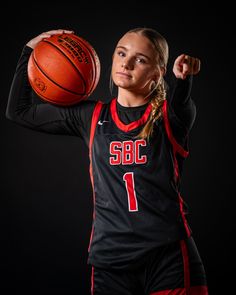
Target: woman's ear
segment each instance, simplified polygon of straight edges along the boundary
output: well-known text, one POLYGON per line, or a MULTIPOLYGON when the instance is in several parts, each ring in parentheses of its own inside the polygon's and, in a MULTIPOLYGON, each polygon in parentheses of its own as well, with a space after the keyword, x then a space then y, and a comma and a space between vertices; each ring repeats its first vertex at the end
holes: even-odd
POLYGON ((156 82, 157 83, 159 83, 159 81, 166 73, 166 68, 164 67, 160 67, 153 76, 152 80, 156 82))
POLYGON ((166 72, 166 68, 165 67, 161 67, 161 75, 164 76, 165 76, 166 72))
POLYGON ((154 74, 151 80, 155 82, 155 83, 159 83, 158 82, 160 78, 160 73, 159 72, 155 74, 154 74))
POLYGON ((158 78, 163 77, 166 73, 166 68, 164 67, 160 67, 158 73, 158 78))

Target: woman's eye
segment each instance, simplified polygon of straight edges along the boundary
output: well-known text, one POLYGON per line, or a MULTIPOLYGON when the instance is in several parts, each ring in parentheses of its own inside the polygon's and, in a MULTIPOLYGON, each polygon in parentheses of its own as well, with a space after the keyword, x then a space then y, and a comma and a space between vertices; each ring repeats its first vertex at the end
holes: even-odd
POLYGON ((138 63, 145 63, 146 62, 145 59, 137 57, 136 60, 138 63))
POLYGON ((117 54, 122 57, 125 56, 125 53, 121 51, 118 51, 117 54))

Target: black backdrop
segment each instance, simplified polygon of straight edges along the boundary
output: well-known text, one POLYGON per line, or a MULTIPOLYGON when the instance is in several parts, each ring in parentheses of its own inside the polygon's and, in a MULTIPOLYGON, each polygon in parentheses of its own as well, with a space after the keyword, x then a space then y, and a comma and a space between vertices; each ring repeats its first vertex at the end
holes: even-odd
POLYGON ((88 167, 88 150, 82 140, 74 137, 44 134, 27 129, 17 125, 5 118, 5 110, 9 91, 16 64, 24 44, 30 39, 42 32, 56 28, 73 29, 79 35, 90 41, 98 53, 102 65, 101 80, 90 99, 109 100, 111 96, 109 92, 109 78, 112 52, 117 41, 127 30, 139 26, 153 27, 165 36, 170 46, 170 58, 167 78, 172 76, 171 69, 175 57, 183 52, 200 58, 202 62, 201 72, 194 80, 192 96, 197 106, 197 117, 191 133, 190 148, 190 155, 185 164, 182 185, 183 196, 190 206, 190 222, 196 242, 207 272, 210 294, 227 294, 233 284, 231 274, 234 258, 232 237, 235 229, 234 217, 235 196, 233 184, 235 162, 233 140, 235 129, 234 121, 233 70, 234 52, 232 43, 234 38, 232 9, 226 2, 211 6, 197 2, 179 3, 152 1, 116 1, 112 3, 106 1, 50 3, 39 2, 28 4, 21 3, 15 4, 5 3, 1 13, 8 20, 1 25, 1 72, 0 127, 1 144, 0 157, 1 165, 0 200, 1 274, 1 294, 17 294, 21 291, 25 294, 90 294, 90 269, 86 264, 92 217, 92 193, 88 167))

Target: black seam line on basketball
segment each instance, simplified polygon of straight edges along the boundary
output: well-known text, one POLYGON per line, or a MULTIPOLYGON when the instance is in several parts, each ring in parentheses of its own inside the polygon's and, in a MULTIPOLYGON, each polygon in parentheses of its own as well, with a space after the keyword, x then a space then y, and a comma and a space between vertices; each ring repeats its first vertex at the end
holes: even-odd
POLYGON ((60 88, 66 91, 67 92, 68 92, 75 95, 88 95, 84 92, 80 93, 72 91, 63 87, 50 78, 39 66, 35 59, 34 55, 33 58, 33 59, 38 68, 38 70, 42 73, 44 73, 42 74, 48 78, 48 80, 49 80, 54 84, 58 86, 60 88))
MULTIPOLYGON (((75 92, 65 88, 61 86, 50 78, 44 71, 39 68, 42 73, 51 81, 59 87, 63 89, 68 92, 78 95, 84 95, 86 94, 87 96, 86 91, 86 83, 84 79, 81 74, 75 66, 63 52, 53 44, 52 43, 45 40, 44 40, 45 42, 50 43, 50 45, 54 46, 58 51, 63 54, 72 65, 75 69, 81 78, 82 81, 83 79, 85 90, 85 91, 81 93, 75 92)), ((39 67, 38 63, 36 61, 34 57, 34 60, 37 66, 39 67)))
MULTIPOLYGON (((90 45, 92 48, 92 45, 86 43, 88 41, 86 41, 82 38, 75 35, 74 35, 76 40, 79 42, 84 43, 82 44, 86 47, 90 54, 90 56, 94 65, 95 71, 96 72, 95 75, 94 74, 93 77, 93 84, 95 83, 94 78, 94 76, 96 77, 97 75, 96 61, 95 61, 92 50, 87 46, 90 45)), ((64 39, 63 38, 64 42, 65 42, 70 45, 70 43, 64 39)), ((44 41, 50 42, 50 40, 46 40, 44 41)), ((97 56, 97 53, 95 52, 96 53, 97 56)), ((95 48, 94 50, 95 51, 95 48)))
POLYGON ((43 41, 48 43, 58 50, 59 52, 63 54, 72 65, 81 78, 82 81, 83 79, 85 90, 86 91, 82 94, 86 94, 86 92, 87 86, 86 81, 83 77, 80 72, 73 63, 68 57, 62 50, 61 52, 61 49, 50 41, 46 39, 43 40, 43 41))
MULTIPOLYGON (((93 83, 91 87, 89 88, 92 89, 94 88, 95 80, 96 82, 97 72, 96 61, 93 55, 93 53, 87 45, 85 41, 82 40, 84 39, 80 39, 81 41, 88 50, 90 53, 92 61, 93 60, 95 71, 95 73, 93 77, 93 83)), ((91 90, 89 93, 90 93, 93 91, 91 90)), ((95 49, 94 50, 95 52, 95 49)))
MULTIPOLYGON (((54 101, 49 99, 49 98, 45 96, 40 92, 36 89, 34 89, 34 91, 40 98, 40 96, 44 98, 46 102, 49 102, 55 105, 64 106, 69 106, 74 105, 78 103, 78 100, 76 98, 71 102, 68 104, 68 102, 63 102, 63 101, 59 103, 55 103, 54 101)), ((80 101, 81 102, 83 100, 87 100, 85 99, 89 96, 87 95, 85 96, 83 96, 80 101)), ((33 84, 31 84, 32 82, 30 81, 31 86, 32 85, 33 88, 33 84)))
MULTIPOLYGON (((93 89, 97 75, 96 61, 93 55, 93 53, 86 43, 85 39, 84 41, 83 38, 76 36, 75 35, 76 39, 80 39, 78 41, 82 43, 84 43, 82 44, 86 47, 90 54, 90 56, 93 62, 95 70, 95 74, 93 76, 93 83, 91 87, 89 88, 92 89, 93 89)), ((96 51, 95 50, 94 48, 94 50, 96 54, 97 55, 96 51)), ((69 44, 66 40, 63 41, 67 42, 69 44)), ((89 93, 90 94, 92 91, 89 92, 89 93)), ((92 46, 91 44, 90 46, 92 46)))

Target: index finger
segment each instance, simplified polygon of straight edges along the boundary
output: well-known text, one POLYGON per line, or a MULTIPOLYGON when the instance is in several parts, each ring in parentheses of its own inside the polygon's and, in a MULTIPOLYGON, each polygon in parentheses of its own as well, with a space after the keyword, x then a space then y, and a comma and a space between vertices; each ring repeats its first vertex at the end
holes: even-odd
POLYGON ((56 34, 71 33, 75 33, 73 32, 75 31, 71 30, 57 29, 55 30, 51 30, 44 33, 46 33, 52 35, 56 34))
POLYGON ((176 64, 183 64, 186 59, 186 57, 189 57, 185 54, 182 54, 178 56, 175 61, 176 64))

